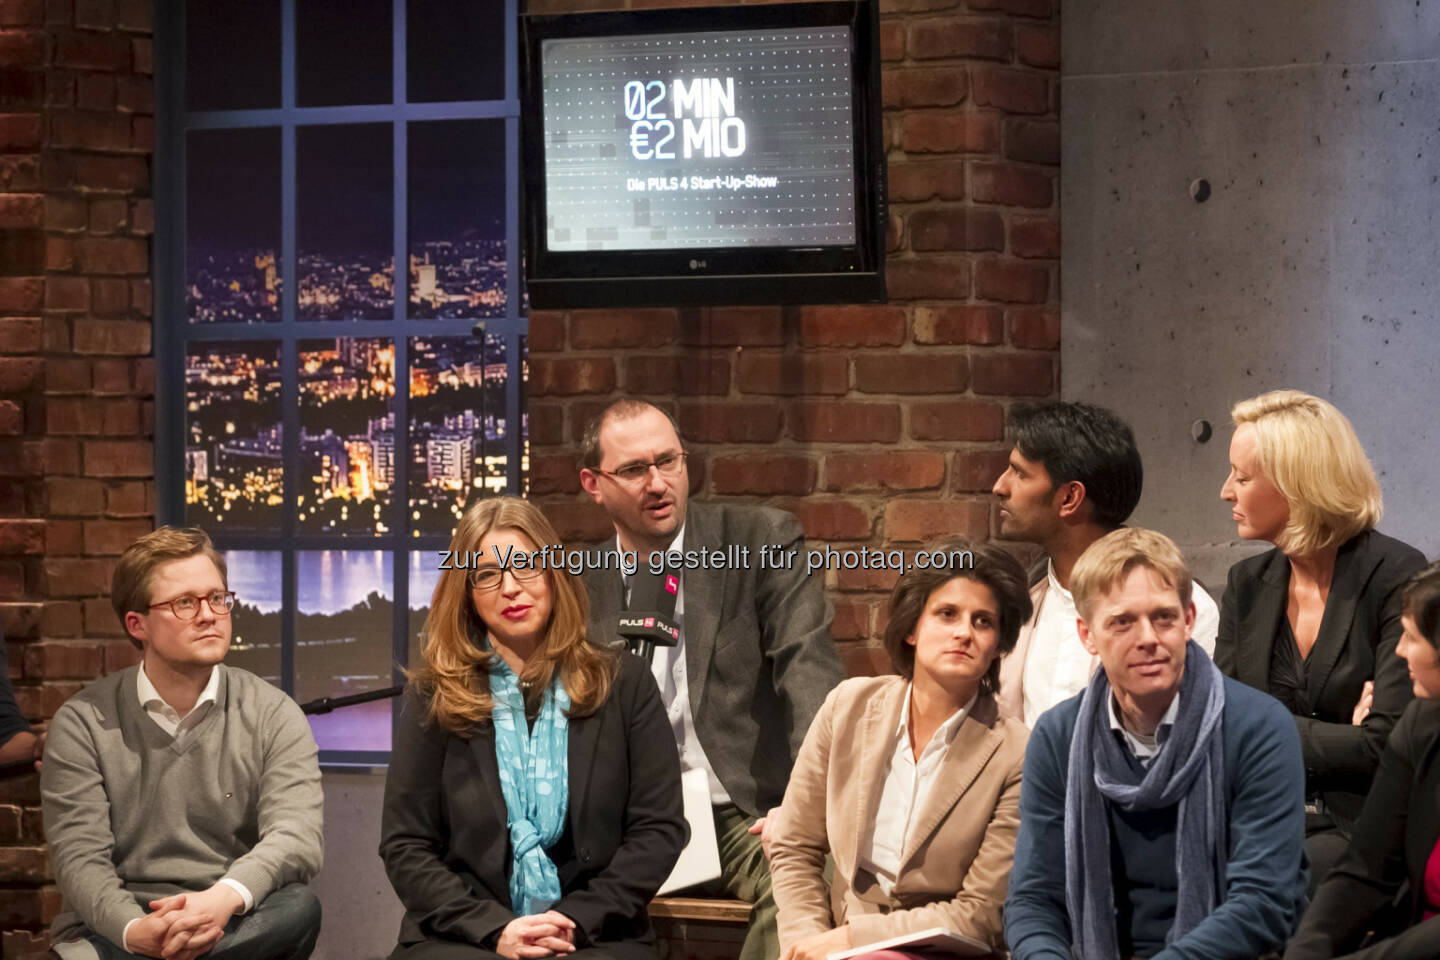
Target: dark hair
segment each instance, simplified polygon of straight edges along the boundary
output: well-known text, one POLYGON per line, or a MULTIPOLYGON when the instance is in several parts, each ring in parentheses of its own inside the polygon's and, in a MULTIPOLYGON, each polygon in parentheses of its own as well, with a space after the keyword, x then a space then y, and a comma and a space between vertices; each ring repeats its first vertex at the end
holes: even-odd
POLYGON ((625 398, 613 402, 588 421, 582 436, 581 450, 583 467, 593 470, 598 469, 603 458, 600 446, 600 432, 606 422, 613 418, 628 418, 640 415, 649 410, 655 410, 665 416, 673 428, 682 448, 684 444, 678 422, 670 412, 647 401, 625 398))
POLYGON ((901 576, 892 593, 889 618, 882 640, 897 672, 908 679, 914 678, 914 647, 907 642, 934 591, 956 578, 968 579, 987 586, 995 596, 998 606, 999 641, 996 654, 979 687, 981 694, 993 695, 999 691, 1000 659, 1014 649, 1020 628, 1031 616, 1032 608, 1025 571, 1014 557, 994 544, 973 542, 962 538, 951 538, 925 549, 930 563, 925 567, 912 566, 901 576))
POLYGON ((1402 587, 1400 598, 1402 613, 1414 619, 1418 630, 1432 646, 1440 648, 1440 561, 1436 561, 1413 575, 1402 587))
POLYGON ((1043 463, 1054 489, 1062 484, 1077 481, 1084 486, 1087 500, 1092 504, 1092 521, 1109 529, 1117 528, 1128 518, 1140 500, 1143 483, 1143 467, 1131 427, 1111 411, 1085 403, 1057 402, 1039 406, 1021 407, 1011 412, 1010 423, 1018 449, 1025 458, 1043 463))

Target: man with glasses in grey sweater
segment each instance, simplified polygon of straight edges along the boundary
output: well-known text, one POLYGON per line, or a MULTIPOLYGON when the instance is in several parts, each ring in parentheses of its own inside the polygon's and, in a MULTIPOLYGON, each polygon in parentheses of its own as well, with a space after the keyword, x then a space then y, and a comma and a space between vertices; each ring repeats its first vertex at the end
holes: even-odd
POLYGON ((192 960, 200 956, 254 960, 303 960, 314 947, 320 924, 320 904, 305 884, 320 868, 322 853, 322 798, 316 746, 302 712, 284 693, 251 673, 222 664, 231 643, 234 594, 228 590, 225 561, 202 530, 163 528, 138 539, 119 559, 110 598, 129 638, 143 652, 142 662, 94 682, 64 704, 51 722, 42 774, 44 827, 65 909, 52 923, 52 958, 95 960, 140 956, 192 960))

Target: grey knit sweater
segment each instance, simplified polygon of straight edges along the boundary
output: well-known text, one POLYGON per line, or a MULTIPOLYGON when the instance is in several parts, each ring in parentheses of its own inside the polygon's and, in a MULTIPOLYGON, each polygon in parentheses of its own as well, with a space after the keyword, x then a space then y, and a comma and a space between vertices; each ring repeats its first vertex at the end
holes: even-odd
POLYGON ((284 693, 247 671, 222 665, 215 706, 177 744, 146 714, 137 696, 136 666, 96 681, 66 702, 51 721, 41 778, 45 832, 65 908, 51 926, 55 939, 78 935, 86 926, 118 945, 127 922, 144 914, 147 900, 187 890, 204 890, 227 876, 245 885, 257 905, 273 890, 286 883, 308 881, 320 868, 322 856, 322 795, 315 743, 303 714, 284 693))

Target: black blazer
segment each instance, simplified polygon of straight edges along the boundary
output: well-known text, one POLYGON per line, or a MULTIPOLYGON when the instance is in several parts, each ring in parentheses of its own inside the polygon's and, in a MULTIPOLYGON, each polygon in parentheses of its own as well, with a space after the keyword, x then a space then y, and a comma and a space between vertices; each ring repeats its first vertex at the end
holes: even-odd
POLYGON ((1346 853, 1320 887, 1285 955, 1285 960, 1324 960, 1353 950, 1373 924, 1376 915, 1392 902, 1406 879, 1410 884, 1410 925, 1408 930, 1354 955, 1358 957, 1428 960, 1440 955, 1440 917, 1422 923, 1424 870, 1440 835, 1440 703, 1414 700, 1395 726, 1379 764, 1377 776, 1358 820, 1346 853))
MULTIPOLYGON (((566 832, 550 853, 556 863, 563 896, 552 908, 576 921, 576 946, 603 943, 622 955, 653 956, 653 936, 645 908, 678 859, 686 837, 677 749, 655 682, 642 660, 624 653, 608 700, 595 714, 569 721, 569 808, 566 832)), ((425 722, 425 704, 411 693, 398 720, 385 792, 380 852, 390 880, 407 911, 399 935, 400 947, 432 939, 481 945, 514 918, 509 899, 511 852, 505 805, 498 776, 493 725, 486 721, 467 738, 425 722)))
MULTIPOLYGON (((1401 630, 1398 587, 1425 565, 1424 555, 1409 545, 1372 530, 1357 535, 1339 547, 1329 595, 1318 634, 1307 663, 1313 713, 1297 719, 1310 791, 1319 792, 1336 823, 1347 830, 1358 814, 1391 729, 1413 697, 1407 666, 1395 653, 1401 630), (1373 709, 1360 727, 1350 721, 1365 682, 1374 679, 1373 709)), ((1288 558, 1278 548, 1232 565, 1223 597, 1214 660, 1225 674, 1268 693, 1272 650, 1286 611, 1290 570, 1288 558)))

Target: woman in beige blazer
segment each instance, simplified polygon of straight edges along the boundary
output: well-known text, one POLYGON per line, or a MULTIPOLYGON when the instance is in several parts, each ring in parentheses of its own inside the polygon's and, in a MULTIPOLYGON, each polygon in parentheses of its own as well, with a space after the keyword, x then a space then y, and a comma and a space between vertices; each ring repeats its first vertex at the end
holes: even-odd
POLYGON ((829 953, 939 926, 1003 949, 1001 918, 1017 829, 1021 774, 1028 732, 1021 722, 1000 717, 995 704, 1000 657, 1011 649, 1031 610, 1024 571, 1008 553, 992 545, 950 539, 925 552, 927 565, 913 564, 895 586, 884 642, 899 676, 849 679, 831 692, 811 726, 793 769, 770 850, 772 885, 778 908, 782 960, 823 960, 829 953), (834 878, 828 889, 823 874, 827 852, 834 858, 834 878))

